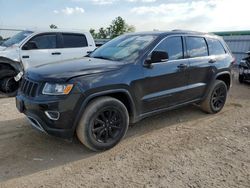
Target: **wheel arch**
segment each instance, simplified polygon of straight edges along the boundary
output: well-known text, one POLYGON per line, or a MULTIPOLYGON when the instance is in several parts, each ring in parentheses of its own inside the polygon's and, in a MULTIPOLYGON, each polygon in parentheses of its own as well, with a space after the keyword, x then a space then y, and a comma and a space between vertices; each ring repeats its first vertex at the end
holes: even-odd
POLYGON ((120 101, 124 104, 128 111, 130 118, 130 123, 134 123, 136 120, 136 111, 135 104, 131 95, 128 90, 124 89, 113 89, 111 90, 103 91, 96 93, 90 95, 85 98, 81 106, 78 114, 76 119, 74 123, 74 130, 75 130, 78 124, 85 109, 90 102, 98 98, 107 96, 112 97, 120 101))
POLYGON ((15 61, 11 59, 4 57, 0 57, 0 69, 7 68, 13 70, 15 70, 17 72, 23 71, 23 67, 21 62, 15 61))
POLYGON ((223 72, 221 72, 216 75, 215 80, 220 80, 224 82, 227 86, 228 91, 229 90, 232 84, 232 82, 231 73, 227 71, 223 72))

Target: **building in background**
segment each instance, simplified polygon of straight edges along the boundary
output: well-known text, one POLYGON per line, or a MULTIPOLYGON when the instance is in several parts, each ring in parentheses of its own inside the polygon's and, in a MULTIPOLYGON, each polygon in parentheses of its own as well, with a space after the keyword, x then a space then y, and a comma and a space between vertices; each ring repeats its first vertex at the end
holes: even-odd
POLYGON ((242 58, 246 56, 246 52, 249 51, 250 51, 250 31, 227 31, 225 32, 214 32, 214 34, 218 35, 224 38, 225 41, 228 45, 235 57, 237 61, 238 64, 242 58))

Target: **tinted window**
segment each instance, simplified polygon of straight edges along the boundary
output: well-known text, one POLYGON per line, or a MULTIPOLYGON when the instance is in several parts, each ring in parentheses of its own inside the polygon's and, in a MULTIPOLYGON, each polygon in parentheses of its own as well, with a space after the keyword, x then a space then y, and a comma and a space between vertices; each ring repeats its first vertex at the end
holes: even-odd
POLYGON ((205 39, 200 37, 187 37, 187 45, 188 53, 191 58, 196 57, 208 56, 207 44, 206 43, 205 39))
POLYGON ((40 35, 35 37, 28 42, 34 42, 36 47, 33 48, 36 49, 53 49, 57 47, 56 44, 56 35, 54 34, 48 34, 44 35, 40 35))
POLYGON ((209 54, 212 55, 218 55, 225 54, 225 52, 224 48, 220 42, 221 41, 219 41, 215 39, 207 39, 209 50, 209 54))
POLYGON ((64 48, 73 48, 84 47, 88 46, 86 38, 84 35, 76 34, 63 34, 64 46, 64 48))
POLYGON ((172 37, 168 38, 163 41, 157 46, 155 50, 158 51, 163 51, 167 52, 169 56, 169 60, 173 60, 182 59, 183 57, 183 53, 182 38, 180 37, 172 37))

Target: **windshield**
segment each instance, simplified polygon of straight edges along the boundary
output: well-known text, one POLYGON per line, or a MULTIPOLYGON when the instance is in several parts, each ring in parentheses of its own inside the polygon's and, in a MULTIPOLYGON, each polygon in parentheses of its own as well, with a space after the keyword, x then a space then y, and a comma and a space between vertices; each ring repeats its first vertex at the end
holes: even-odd
POLYGON ((114 39, 97 49, 91 54, 90 53, 90 57, 94 58, 98 58, 111 60, 116 61, 121 61, 130 62, 136 60, 140 55, 141 51, 147 47, 157 36, 151 35, 124 35, 114 39))
POLYGON ((21 42, 23 40, 28 36, 34 32, 31 31, 23 31, 17 34, 5 41, 1 43, 1 46, 9 47, 15 44, 17 44, 21 42))

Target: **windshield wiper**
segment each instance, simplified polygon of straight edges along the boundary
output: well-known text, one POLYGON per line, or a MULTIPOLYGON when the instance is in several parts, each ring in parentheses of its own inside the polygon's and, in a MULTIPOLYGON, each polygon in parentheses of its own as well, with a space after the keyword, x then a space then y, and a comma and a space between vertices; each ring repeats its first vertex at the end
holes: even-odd
POLYGON ((102 59, 107 60, 111 60, 111 61, 113 60, 107 57, 101 56, 93 56, 92 58, 102 59))

